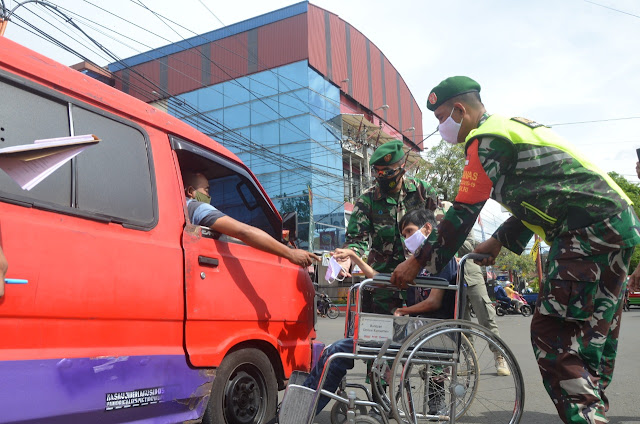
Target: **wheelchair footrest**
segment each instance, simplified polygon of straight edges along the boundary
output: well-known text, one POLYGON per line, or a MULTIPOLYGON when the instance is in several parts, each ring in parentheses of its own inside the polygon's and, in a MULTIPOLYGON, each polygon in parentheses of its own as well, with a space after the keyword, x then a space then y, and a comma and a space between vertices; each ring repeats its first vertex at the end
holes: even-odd
POLYGON ((288 384, 302 385, 306 379, 309 375, 309 373, 302 371, 294 370, 296 371, 293 371, 288 381, 288 384))
POLYGON ((294 384, 289 384, 286 389, 280 408, 279 417, 279 424, 297 424, 309 422, 314 415, 313 406, 316 394, 316 391, 307 387, 294 384))

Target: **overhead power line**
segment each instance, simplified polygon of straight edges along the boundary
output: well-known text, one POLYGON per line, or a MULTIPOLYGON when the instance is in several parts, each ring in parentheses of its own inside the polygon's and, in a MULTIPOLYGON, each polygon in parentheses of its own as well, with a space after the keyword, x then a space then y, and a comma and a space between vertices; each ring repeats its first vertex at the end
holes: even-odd
POLYGON ((557 126, 570 125, 581 124, 596 123, 603 122, 616 121, 627 120, 640 119, 640 116, 634 116, 630 117, 612 118, 595 120, 583 121, 579 121, 563 123, 550 124, 549 126, 553 127, 557 126))
POLYGON ((620 13, 634 17, 639 18, 640 18, 640 16, 627 12, 617 9, 607 6, 588 0, 583 0, 586 2, 604 8, 620 13))
MULTIPOLYGON (((265 149, 261 146, 256 144, 236 132, 225 127, 218 122, 206 117, 200 116, 200 122, 190 121, 195 125, 205 122, 216 127, 217 131, 225 131, 227 141, 233 140, 239 147, 250 150, 255 154, 259 154, 258 151, 265 149)), ((26 25, 30 27, 42 37, 75 55, 83 60, 93 64, 93 61, 49 34, 35 27, 34 25, 18 16, 15 17, 21 21, 26 25)), ((147 90, 140 90, 133 84, 129 84, 136 90, 151 101, 158 99, 150 98, 151 87, 160 91, 164 91, 158 86, 149 80, 143 75, 134 70, 130 70, 141 78, 140 82, 146 85, 147 90)), ((272 154, 273 158, 268 160, 271 164, 281 167, 279 169, 295 172, 295 170, 282 165, 282 159, 285 155, 272 154)), ((172 98, 167 99, 176 103, 178 108, 182 107, 189 114, 198 111, 183 100, 172 98)), ((107 51, 107 53, 112 60, 121 63, 120 59, 112 53, 107 51)), ((86 37, 100 47, 101 50, 107 50, 88 35, 86 37)), ((329 176, 337 179, 336 175, 322 171, 315 171, 321 174, 325 173, 329 176)), ((69 18, 66 22, 68 22, 77 27, 69 18)), ((264 157, 269 159, 269 155, 265 154, 264 157)), ((290 158, 294 160, 300 161, 298 158, 290 158)), ((299 175, 306 178, 306 174, 299 175)), ((88 47, 82 43, 81 43, 86 49, 88 47)), ((85 32, 78 28, 83 34, 85 32)), ((35 14, 41 19, 43 18, 35 14)), ((263 153, 270 153, 266 151, 263 153)))

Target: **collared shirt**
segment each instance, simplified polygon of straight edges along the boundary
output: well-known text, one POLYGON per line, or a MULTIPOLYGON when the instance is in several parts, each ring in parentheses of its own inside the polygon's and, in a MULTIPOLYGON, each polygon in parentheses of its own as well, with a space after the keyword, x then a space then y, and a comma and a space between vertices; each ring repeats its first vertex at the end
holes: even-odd
POLYGON ((191 224, 209 227, 213 226, 217 219, 226 215, 208 203, 200 202, 193 199, 187 199, 187 208, 191 224))

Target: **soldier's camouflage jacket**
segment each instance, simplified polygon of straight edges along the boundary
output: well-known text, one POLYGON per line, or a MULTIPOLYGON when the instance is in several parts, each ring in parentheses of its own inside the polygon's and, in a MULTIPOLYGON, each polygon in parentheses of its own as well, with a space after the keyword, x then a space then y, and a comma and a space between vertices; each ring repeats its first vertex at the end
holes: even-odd
MULTIPOLYGON (((466 161, 458 196, 441 223, 430 235, 427 241, 415 255, 433 274, 441 269, 457 251, 474 224, 487 199, 492 198, 507 208, 512 214, 493 235, 508 249, 519 255, 523 250, 535 231, 549 244, 556 242, 571 247, 562 251, 558 261, 571 261, 603 252, 591 252, 590 245, 607 246, 611 251, 640 244, 640 224, 628 198, 612 179, 546 127, 523 118, 508 118, 484 114, 477 128, 469 133, 466 143, 466 161)), ((551 264, 550 269, 565 275, 562 263, 551 264)))
POLYGON ((369 251, 367 262, 378 272, 389 273, 393 271, 397 265, 405 260, 404 248, 398 223, 406 213, 417 208, 425 208, 431 210, 435 210, 437 203, 435 189, 425 181, 413 178, 405 177, 401 191, 393 197, 393 195, 384 195, 380 190, 377 184, 360 196, 354 207, 347 229, 345 247, 354 250, 359 256, 363 256, 368 249, 369 251))

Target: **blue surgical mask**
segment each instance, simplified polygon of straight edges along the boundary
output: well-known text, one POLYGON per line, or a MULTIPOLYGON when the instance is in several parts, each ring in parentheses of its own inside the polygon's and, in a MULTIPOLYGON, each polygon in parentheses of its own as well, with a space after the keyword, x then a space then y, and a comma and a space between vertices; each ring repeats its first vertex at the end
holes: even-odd
POLYGON ((450 116, 442 123, 438 125, 438 130, 443 140, 451 144, 457 144, 457 140, 459 132, 461 127, 462 119, 460 123, 455 122, 452 116, 455 106, 451 112, 450 116))

